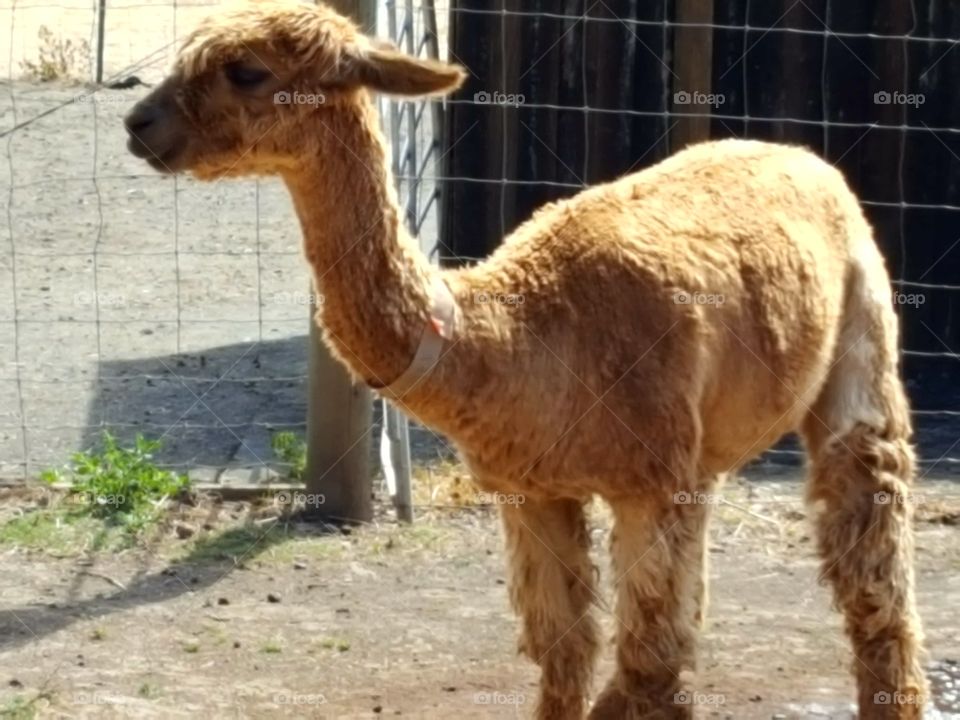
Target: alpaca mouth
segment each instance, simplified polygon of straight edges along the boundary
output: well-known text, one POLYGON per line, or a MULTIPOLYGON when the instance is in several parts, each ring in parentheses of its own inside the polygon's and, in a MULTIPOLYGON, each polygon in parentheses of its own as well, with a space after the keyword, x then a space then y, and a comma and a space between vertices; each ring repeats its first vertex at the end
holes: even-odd
POLYGON ((135 156, 144 160, 153 168, 161 172, 172 173, 177 171, 174 167, 177 160, 182 153, 180 147, 175 147, 169 148, 163 151, 157 151, 151 148, 139 138, 131 135, 128 139, 127 144, 128 150, 135 156))
POLYGON ((173 173, 177 172, 176 163, 181 154, 180 148, 173 148, 160 155, 154 155, 146 159, 148 164, 156 170, 166 173, 173 173))

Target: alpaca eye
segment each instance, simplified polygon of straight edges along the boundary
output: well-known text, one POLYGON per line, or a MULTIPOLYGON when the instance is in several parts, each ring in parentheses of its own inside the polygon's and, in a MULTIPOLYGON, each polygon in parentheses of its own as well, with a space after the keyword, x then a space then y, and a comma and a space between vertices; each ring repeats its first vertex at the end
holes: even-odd
POLYGON ((260 68, 254 68, 246 67, 239 63, 231 63, 225 66, 224 71, 227 78, 233 85, 243 88, 251 88, 263 82, 270 74, 268 70, 260 68))

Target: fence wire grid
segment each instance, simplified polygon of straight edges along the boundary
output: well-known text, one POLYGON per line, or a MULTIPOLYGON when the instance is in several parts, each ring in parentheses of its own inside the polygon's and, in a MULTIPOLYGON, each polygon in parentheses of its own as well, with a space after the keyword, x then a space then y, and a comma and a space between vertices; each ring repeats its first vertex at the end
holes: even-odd
MULTIPOLYGON (((103 430, 127 440, 138 432, 164 441, 163 463, 188 470, 196 480, 265 479, 278 465, 269 448, 273 431, 304 432, 309 289, 296 218, 282 185, 266 180, 205 184, 147 173, 125 150, 121 117, 169 68, 178 44, 196 21, 217 10, 219 2, 165 2, 106 4, 104 41, 100 44, 96 2, 16 2, 0 6, 0 33, 7 47, 5 100, 0 100, 0 136, 6 161, 0 171, 0 234, 0 479, 22 480, 63 462, 75 451, 96 445, 103 430), (28 66, 47 52, 63 50, 72 42, 71 75, 86 82, 94 78, 102 55, 103 86, 38 81, 28 66), (109 86, 134 76, 142 83, 122 90, 109 86)), ((445 175, 441 161, 458 143, 483 141, 466 133, 439 143, 445 112, 459 105, 489 105, 487 98, 458 98, 409 104, 381 100, 384 127, 391 140, 394 172, 407 222, 431 257, 456 255, 440 241, 439 198, 453 184, 548 187, 567 194, 587 185, 589 159, 561 180, 445 175)), ((538 11, 474 8, 400 0, 379 2, 378 31, 412 54, 459 60, 447 47, 448 25, 457 16, 520 18, 523 22, 612 23, 631 33, 644 26, 666 34, 685 27, 743 34, 743 60, 761 36, 824 36, 842 44, 885 41, 942 46, 944 58, 960 43, 959 38, 863 33, 774 25, 688 23, 538 11)), ((960 126, 880 125, 873 121, 777 117, 675 108, 672 95, 661 97, 659 109, 539 102, 536 96, 494 108, 503 114, 537 111, 652 119, 668 134, 680 117, 709 116, 714 123, 738 125, 733 135, 747 136, 767 122, 821 128, 827 145, 831 128, 883 133, 903 144, 909 134, 926 133, 953 154, 947 138, 960 134, 960 126)), ((923 457, 926 472, 949 472, 960 465, 957 398, 947 392, 941 406, 915 409, 918 424, 937 435, 936 452, 923 457)), ((901 177, 894 199, 863 198, 863 205, 903 212, 957 212, 958 204, 910 202, 901 177)), ((442 439, 423 427, 410 427, 414 458, 424 461, 453 454, 442 439)), ((901 269, 895 285, 906 293, 956 293, 960 286, 905 278, 901 269)), ((939 349, 905 347, 905 357, 955 364, 960 356, 945 344, 939 349)), ((767 454, 772 462, 792 462, 798 451, 789 445, 767 454)), ((755 69, 745 60, 729 71, 742 73, 745 88, 755 69)), ((665 59, 650 50, 650 61, 670 71, 665 59)), ((954 262, 956 248, 952 245, 938 262, 954 262)))

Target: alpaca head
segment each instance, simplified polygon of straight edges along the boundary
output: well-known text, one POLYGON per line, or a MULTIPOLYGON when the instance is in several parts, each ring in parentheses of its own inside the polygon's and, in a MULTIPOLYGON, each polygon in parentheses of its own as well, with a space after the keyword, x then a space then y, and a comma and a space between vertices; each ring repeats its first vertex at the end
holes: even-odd
POLYGON ((390 45, 365 37, 351 21, 322 5, 260 2, 206 20, 188 37, 179 54, 171 75, 133 108, 125 120, 129 150, 162 172, 189 171, 203 179, 232 175, 281 173, 292 169, 309 153, 311 140, 320 130, 340 127, 342 113, 356 113, 357 107, 369 105, 366 90, 402 96, 442 95, 459 87, 465 75, 461 68, 443 63, 411 58, 390 45))

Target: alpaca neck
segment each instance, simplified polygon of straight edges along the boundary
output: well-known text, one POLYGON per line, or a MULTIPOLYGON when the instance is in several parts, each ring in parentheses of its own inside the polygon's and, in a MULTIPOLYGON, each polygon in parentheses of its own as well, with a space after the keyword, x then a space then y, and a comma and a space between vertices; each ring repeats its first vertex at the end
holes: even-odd
POLYGON ((318 316, 330 346, 355 375, 374 387, 390 384, 407 369, 417 348, 428 314, 427 287, 434 270, 401 226, 399 208, 386 162, 386 153, 376 113, 365 95, 355 107, 329 114, 317 111, 316 126, 308 131, 317 142, 304 145, 305 155, 296 168, 283 175, 303 229, 305 255, 313 271, 316 291, 322 296, 318 316))

